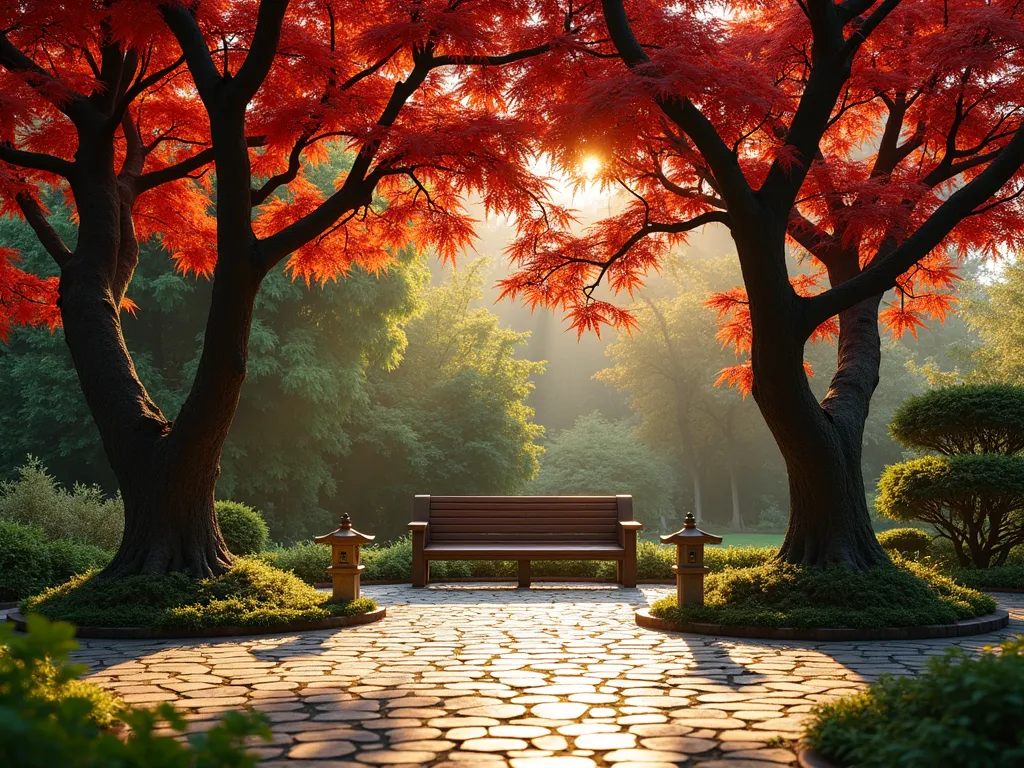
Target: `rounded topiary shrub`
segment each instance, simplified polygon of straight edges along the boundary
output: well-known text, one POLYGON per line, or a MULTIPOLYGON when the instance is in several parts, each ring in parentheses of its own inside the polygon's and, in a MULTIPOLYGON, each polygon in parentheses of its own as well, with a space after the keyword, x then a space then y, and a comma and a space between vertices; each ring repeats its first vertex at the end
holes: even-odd
POLYGON ((895 528, 879 533, 877 537, 880 544, 889 553, 896 553, 905 557, 920 558, 925 556, 929 550, 931 538, 926 532, 917 528, 904 527, 895 528))
POLYGON ((242 503, 231 501, 216 501, 215 508, 219 525, 229 551, 237 555, 246 555, 257 554, 266 548, 269 534, 268 527, 258 511, 242 503))
POLYGON ((1024 543, 1024 420, 1024 387, 1000 385, 946 387, 909 399, 896 413, 890 425, 892 436, 910 449, 938 452, 887 467, 879 481, 876 507, 883 516, 903 522, 925 523, 933 527, 938 537, 949 540, 957 564, 965 569, 1004 565, 1013 549, 1024 543))

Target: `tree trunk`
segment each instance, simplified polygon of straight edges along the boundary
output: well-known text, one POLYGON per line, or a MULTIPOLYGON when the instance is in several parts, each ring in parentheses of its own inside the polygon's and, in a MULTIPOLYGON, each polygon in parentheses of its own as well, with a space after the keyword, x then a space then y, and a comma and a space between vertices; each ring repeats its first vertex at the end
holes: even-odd
POLYGON ((735 467, 735 463, 730 459, 728 466, 730 482, 732 506, 732 519, 731 526, 733 530, 742 530, 744 526, 741 513, 739 491, 735 467))
POLYGON ((232 563, 214 513, 214 495, 222 451, 244 382, 253 305, 262 274, 253 263, 254 239, 234 238, 234 248, 220 249, 202 355, 193 386, 176 422, 168 421, 140 381, 121 331, 120 306, 138 261, 138 245, 132 220, 133 182, 128 161, 120 174, 114 175, 113 145, 108 136, 84 137, 77 156, 83 168, 71 181, 81 220, 77 248, 60 270, 59 297, 64 333, 84 394, 125 503, 125 532, 117 553, 102 575, 110 577, 183 571, 196 578, 222 574, 232 563))
POLYGON ((865 497, 861 461, 863 434, 871 396, 878 381, 880 353, 877 313, 881 296, 861 303, 841 314, 837 373, 824 400, 819 404, 815 399, 802 363, 807 331, 802 326, 800 299, 789 285, 786 262, 784 225, 767 218, 748 229, 746 238, 734 231, 749 298, 753 333, 751 356, 754 376, 753 396, 781 451, 787 467, 790 495, 790 520, 779 557, 786 562, 810 566, 842 565, 859 570, 889 561, 874 535, 865 497))
POLYGON ((125 506, 125 531, 119 551, 103 573, 106 578, 141 574, 158 574, 181 571, 196 577, 212 576, 224 572, 233 561, 219 529, 214 510, 214 493, 219 467, 201 459, 170 455, 174 446, 165 439, 148 456, 140 459, 135 467, 128 467, 133 479, 121 487, 125 506))

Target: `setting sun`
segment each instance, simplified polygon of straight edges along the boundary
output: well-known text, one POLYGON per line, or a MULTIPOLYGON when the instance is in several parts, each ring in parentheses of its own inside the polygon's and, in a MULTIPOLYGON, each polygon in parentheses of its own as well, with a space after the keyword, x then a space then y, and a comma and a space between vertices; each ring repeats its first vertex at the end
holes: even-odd
POLYGON ((601 168, 601 160, 595 156, 588 156, 583 159, 580 165, 580 169, 583 175, 589 180, 593 179, 601 168))

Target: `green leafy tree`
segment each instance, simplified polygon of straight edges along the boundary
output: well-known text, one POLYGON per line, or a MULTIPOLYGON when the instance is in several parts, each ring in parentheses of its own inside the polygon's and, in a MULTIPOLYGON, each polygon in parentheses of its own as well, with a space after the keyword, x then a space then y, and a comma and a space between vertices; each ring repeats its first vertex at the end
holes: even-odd
POLYGON ((338 465, 340 505, 365 527, 374 529, 385 538, 401 535, 410 517, 412 496, 417 493, 446 494, 513 494, 536 474, 543 428, 533 422, 533 411, 525 402, 533 387, 530 377, 543 371, 543 363, 516 358, 529 335, 502 328, 495 313, 478 305, 483 294, 484 261, 478 261, 451 273, 441 284, 424 290, 422 311, 405 326, 409 344, 400 366, 391 370, 374 369, 368 376, 368 404, 353 411, 349 427, 351 447, 338 465))
MULTIPOLYGON (((643 297, 634 308, 640 327, 630 334, 621 332, 617 341, 606 350, 612 365, 596 375, 626 394, 631 408, 639 418, 642 437, 665 452, 687 480, 697 520, 703 519, 707 480, 724 468, 728 479, 733 528, 742 528, 740 466, 745 447, 755 438, 759 420, 749 402, 714 386, 721 370, 735 363, 735 355, 718 341, 715 314, 704 305, 711 292, 725 289, 736 280, 734 260, 724 257, 693 262, 678 261, 670 263, 666 282, 671 295, 659 298, 643 297)), ((767 444, 768 455, 774 453, 767 444)))
POLYGON ((579 418, 574 426, 557 434, 546 447, 539 474, 526 490, 532 495, 602 495, 631 494, 634 498, 634 515, 650 531, 665 531, 671 527, 676 516, 673 501, 675 486, 672 470, 668 463, 645 443, 632 425, 627 422, 609 421, 596 412, 579 418))
POLYGON ((880 480, 877 506, 884 515, 898 520, 922 522, 933 526, 939 536, 950 541, 961 566, 981 568, 1004 564, 1012 548, 1024 542, 1024 438, 1024 388, 998 384, 994 385, 963 385, 934 390, 909 400, 896 414, 890 427, 894 436, 910 449, 937 452, 888 467, 880 480))
MULTIPOLYGON (((412 314, 427 273, 422 257, 410 247, 399 254, 387 272, 376 276, 354 266, 346 278, 310 290, 279 272, 268 274, 256 299, 247 380, 222 458, 217 495, 245 500, 263 510, 276 537, 295 538, 322 532, 333 521, 332 497, 337 489, 336 464, 351 445, 344 424, 353 408, 368 406, 367 368, 396 366, 406 343, 403 325, 412 314)), ((63 483, 96 483, 110 491, 116 489, 94 422, 82 398, 74 368, 60 330, 25 328, 12 332, 10 345, 0 346, 0 466, 10 476, 31 452, 63 483)), ((141 259, 132 282, 131 297, 140 309, 122 325, 140 378, 170 416, 177 413, 189 389, 198 363, 211 284, 177 274, 165 253, 141 259)), ((46 266, 48 258, 24 221, 5 219, 0 220, 0 240, 13 240, 26 259, 46 266)), ((58 194, 48 197, 54 223, 74 237, 68 209, 58 194)), ((155 239, 142 245, 144 252, 161 249, 155 239)), ((319 166, 314 179, 329 172, 332 163, 319 166)))

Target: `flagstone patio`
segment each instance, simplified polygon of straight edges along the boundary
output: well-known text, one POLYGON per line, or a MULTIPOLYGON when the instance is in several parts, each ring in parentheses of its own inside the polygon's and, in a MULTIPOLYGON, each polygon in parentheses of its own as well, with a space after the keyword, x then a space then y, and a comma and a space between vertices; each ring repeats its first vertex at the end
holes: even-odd
POLYGON ((884 673, 912 674, 950 644, 975 649, 1024 631, 1024 595, 998 595, 1000 606, 1012 612, 1006 631, 958 640, 845 643, 754 641, 655 632, 635 627, 632 611, 667 594, 667 587, 623 589, 608 585, 538 585, 527 591, 497 584, 459 584, 416 590, 403 586, 364 586, 364 592, 388 607, 388 618, 375 624, 339 630, 212 641, 84 641, 75 659, 90 666, 90 679, 139 705, 170 700, 187 711, 195 729, 207 727, 226 709, 250 706, 267 713, 273 725, 274 742, 257 747, 269 766, 353 768, 370 765, 548 768, 699 766, 703 768, 775 768, 796 763, 784 740, 800 735, 804 714, 816 703, 846 694, 884 673))

